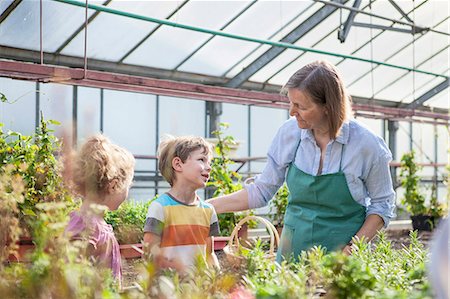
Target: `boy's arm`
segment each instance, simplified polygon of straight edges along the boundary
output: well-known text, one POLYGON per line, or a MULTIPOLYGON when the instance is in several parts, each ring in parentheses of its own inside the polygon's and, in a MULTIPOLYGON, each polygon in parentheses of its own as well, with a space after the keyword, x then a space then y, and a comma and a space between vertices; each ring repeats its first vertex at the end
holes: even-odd
POLYGON ((179 272, 184 272, 184 267, 182 263, 176 259, 169 259, 163 255, 162 251, 160 247, 161 237, 154 233, 149 232, 145 232, 143 240, 144 240, 144 251, 147 256, 151 256, 155 265, 158 269, 162 269, 169 268, 174 269, 179 272))
POLYGON ((143 245, 145 254, 148 255, 159 254, 160 252, 160 247, 161 237, 158 235, 154 233, 150 232, 144 232, 144 235, 143 240, 144 244, 143 245))

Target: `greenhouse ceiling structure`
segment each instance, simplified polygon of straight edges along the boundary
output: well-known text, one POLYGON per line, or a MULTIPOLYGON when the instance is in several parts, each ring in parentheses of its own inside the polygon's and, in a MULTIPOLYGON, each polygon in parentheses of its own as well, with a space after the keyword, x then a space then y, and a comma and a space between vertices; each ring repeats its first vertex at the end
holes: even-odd
POLYGON ((0 76, 10 78, 165 95, 219 102, 287 108, 287 99, 278 92, 293 72, 303 65, 314 60, 328 60, 340 69, 354 102, 354 109, 358 115, 374 118, 405 119, 448 125, 449 87, 450 4, 445 0, 369 0, 235 1, 153 1, 85 0, 1 0, 0 8, 0 76))

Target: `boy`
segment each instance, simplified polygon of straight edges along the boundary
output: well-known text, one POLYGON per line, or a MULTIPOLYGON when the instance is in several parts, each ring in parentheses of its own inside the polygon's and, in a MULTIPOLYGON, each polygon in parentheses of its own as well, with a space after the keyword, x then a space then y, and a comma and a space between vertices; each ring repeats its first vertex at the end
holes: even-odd
POLYGON ((194 265, 198 257, 202 258, 209 265, 219 266, 217 259, 213 251, 212 241, 211 237, 219 234, 218 218, 213 207, 199 198, 195 191, 206 186, 211 169, 211 145, 200 137, 184 136, 186 137, 172 137, 160 143, 159 150, 159 170, 172 188, 166 193, 160 196, 150 204, 144 229, 144 244, 159 268, 173 268, 180 272, 184 272, 189 267, 194 265))

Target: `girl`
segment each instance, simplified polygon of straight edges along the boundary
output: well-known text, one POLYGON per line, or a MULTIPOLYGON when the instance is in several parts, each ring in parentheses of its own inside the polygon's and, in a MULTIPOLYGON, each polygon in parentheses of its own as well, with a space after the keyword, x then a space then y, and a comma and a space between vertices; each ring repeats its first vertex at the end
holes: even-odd
POLYGON ((106 223, 103 218, 106 208, 115 211, 128 195, 128 191, 132 181, 135 161, 131 153, 124 149, 112 143, 105 137, 101 135, 89 137, 77 154, 75 160, 72 179, 75 191, 81 195, 83 199, 80 209, 71 213, 66 232, 72 239, 82 239, 88 241, 87 254, 95 259, 98 264, 112 269, 113 275, 121 283, 121 258, 118 244, 111 226, 106 223))

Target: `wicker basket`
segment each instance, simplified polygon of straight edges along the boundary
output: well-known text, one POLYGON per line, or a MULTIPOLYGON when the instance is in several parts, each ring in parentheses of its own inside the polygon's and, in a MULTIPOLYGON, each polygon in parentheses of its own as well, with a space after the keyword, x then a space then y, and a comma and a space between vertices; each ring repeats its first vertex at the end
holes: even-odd
POLYGON ((269 251, 266 255, 267 259, 275 260, 276 254, 275 249, 279 244, 279 235, 275 227, 266 219, 261 217, 255 216, 247 216, 240 221, 235 227, 231 234, 230 239, 227 245, 223 249, 228 261, 232 266, 239 267, 246 259, 240 254, 240 250, 243 246, 239 243, 238 231, 241 229, 242 225, 251 220, 259 221, 265 225, 269 233, 270 239, 270 244, 269 251))

